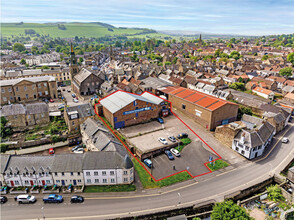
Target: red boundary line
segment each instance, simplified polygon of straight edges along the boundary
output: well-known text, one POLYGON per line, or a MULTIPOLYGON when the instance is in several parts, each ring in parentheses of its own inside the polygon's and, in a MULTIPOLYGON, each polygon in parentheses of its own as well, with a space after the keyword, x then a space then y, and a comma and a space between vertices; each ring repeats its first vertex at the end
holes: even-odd
POLYGON ((170 175, 157 180, 151 174, 138 158, 134 156, 134 155, 130 150, 124 143, 115 133, 112 128, 107 125, 107 124, 96 111, 96 105, 100 103, 100 101, 115 93, 120 91, 123 92, 140 96, 145 93, 148 93, 161 99, 170 103, 170 110, 173 115, 178 119, 191 131, 207 146, 220 158, 218 158, 211 161, 212 162, 223 158, 211 147, 198 135, 184 122, 174 113, 172 111, 172 103, 169 101, 155 95, 147 91, 141 94, 140 95, 129 92, 127 92, 122 90, 118 90, 114 92, 101 99, 94 105, 94 109, 95 113, 103 122, 108 128, 131 154, 140 164, 148 173, 152 178, 153 180, 157 182, 169 177, 176 175, 183 172, 187 172, 192 178, 194 178, 208 174, 214 172, 206 165, 211 162, 206 162, 205 161, 204 166, 210 171, 205 173, 194 176, 186 169, 170 175))

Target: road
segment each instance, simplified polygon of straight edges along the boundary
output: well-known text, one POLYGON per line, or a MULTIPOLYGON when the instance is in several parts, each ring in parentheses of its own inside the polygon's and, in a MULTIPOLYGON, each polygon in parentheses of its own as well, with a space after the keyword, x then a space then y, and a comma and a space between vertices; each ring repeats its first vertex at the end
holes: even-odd
POLYGON ((198 178, 185 183, 178 184, 170 187, 159 189, 128 193, 114 194, 90 194, 92 195, 83 194, 86 198, 84 204, 69 204, 69 198, 66 198, 64 203, 56 205, 50 204, 43 205, 40 198, 35 205, 19 205, 12 201, 2 205, 1 216, 3 220, 16 219, 41 219, 43 215, 43 210, 47 219, 105 219, 137 215, 156 212, 195 204, 213 199, 217 201, 223 200, 224 196, 238 191, 260 182, 266 179, 275 173, 278 173, 292 160, 294 153, 294 126, 289 126, 274 139, 273 144, 275 146, 266 159, 245 164, 229 171, 225 173, 198 178), (291 143, 285 144, 276 141, 280 136, 285 134, 289 139, 291 143), (178 205, 179 199, 181 203, 178 205))

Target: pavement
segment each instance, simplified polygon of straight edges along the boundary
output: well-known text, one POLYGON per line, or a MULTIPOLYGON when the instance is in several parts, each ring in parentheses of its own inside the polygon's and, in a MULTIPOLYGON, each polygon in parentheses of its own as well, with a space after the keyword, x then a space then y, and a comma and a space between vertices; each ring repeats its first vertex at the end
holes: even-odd
POLYGON ((275 174, 279 174, 294 157, 294 128, 292 124, 286 130, 275 137, 273 149, 267 157, 258 161, 244 163, 240 161, 223 173, 215 172, 167 187, 149 190, 139 190, 135 192, 108 194, 110 193, 84 194, 85 200, 84 204, 69 204, 67 199, 63 204, 44 204, 40 201, 32 205, 19 205, 12 200, 1 206, 1 219, 5 220, 16 219, 41 219, 44 215, 47 220, 60 219, 58 220, 81 219, 107 219, 123 217, 130 217, 145 214, 150 214, 158 212, 196 205, 211 200, 218 201, 222 201, 225 196, 247 188, 263 181, 271 177, 275 174), (286 146, 279 141, 283 135, 287 136, 291 142, 286 146))
POLYGON ((61 147, 66 146, 68 145, 68 141, 63 141, 65 142, 58 142, 54 144, 48 144, 40 146, 27 148, 22 149, 18 150, 10 150, 5 152, 5 154, 16 155, 21 155, 30 154, 43 151, 48 150, 51 148, 57 148, 61 147))

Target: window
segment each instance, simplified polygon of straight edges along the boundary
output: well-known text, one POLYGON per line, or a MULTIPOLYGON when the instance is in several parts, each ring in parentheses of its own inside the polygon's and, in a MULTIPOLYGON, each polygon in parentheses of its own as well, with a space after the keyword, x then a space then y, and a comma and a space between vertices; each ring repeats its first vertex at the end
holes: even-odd
POLYGON ((243 154, 244 156, 245 152, 244 149, 243 151, 242 149, 241 154, 243 154))
POLYGON ((42 119, 44 117, 44 113, 42 113, 41 115, 42 119))
POLYGON ((27 180, 25 180, 25 184, 29 184, 29 181, 27 180))
POLYGON ((77 175, 80 176, 80 172, 78 172, 77 175))
POLYGON ((90 85, 90 83, 87 83, 88 88, 90 85))
POLYGON ((239 151, 239 149, 240 148, 236 147, 236 151, 239 151))
POLYGON ((70 172, 70 175, 73 176, 73 172, 70 172))
POLYGON ((245 151, 249 151, 249 147, 247 145, 245 149, 247 150, 245 151))
POLYGON ((56 87, 54 86, 56 85, 52 84, 52 88, 56 87))
POLYGON ((41 88, 41 84, 38 84, 38 88, 41 88))
POLYGON ((7 91, 12 92, 12 89, 10 88, 7 89, 9 90, 7 91))
POLYGON ((13 117, 16 119, 19 117, 16 115, 13 117))
POLYGON ((115 183, 115 179, 111 179, 111 183, 115 183))
POLYGON ((10 96, 10 100, 13 100, 13 96, 10 96))
POLYGON ((258 146, 258 150, 260 150, 262 146, 258 146))
POLYGON ((27 89, 26 85, 25 87, 24 85, 24 91, 28 90, 27 89))
POLYGON ((136 106, 137 104, 136 100, 135 102, 134 100, 133 105, 136 106))
POLYGON ((50 184, 50 180, 46 180, 46 184, 50 184))
POLYGON ((128 178, 124 178, 124 182, 128 182, 128 178))
POLYGON ((32 85, 32 90, 36 89, 35 88, 35 85, 32 85))
POLYGON ((5 97, 3 97, 3 101, 6 102, 7 100, 7 98, 5 97))
POLYGON ((103 183, 107 183, 107 179, 103 179, 103 183))
POLYGON ((19 181, 17 179, 15 182, 15 185, 19 185, 19 181))
POLYGON ((106 175, 106 171, 102 171, 102 175, 106 175))
POLYGON ((124 171, 123 174, 126 175, 128 174, 128 171, 124 171))
POLYGON ((4 93, 5 93, 5 88, 1 88, 1 92, 4 93))
POLYGON ((79 183, 83 182, 79 179, 78 182, 79 183))
POLYGON ((55 172, 55 176, 58 176, 57 172, 55 172))
POLYGON ((182 104, 182 109, 185 110, 186 109, 186 105, 182 104))
POLYGON ((61 175, 64 176, 64 172, 62 172, 61 175))
POLYGON ((95 183, 99 183, 99 179, 95 179, 95 183))
POLYGON ((26 177, 26 175, 27 174, 23 173, 23 177, 26 177))
POLYGON ((87 183, 91 183, 91 179, 87 179, 87 183))
POLYGON ((48 95, 48 91, 45 91, 45 95, 48 95))
POLYGON ((18 91, 18 87, 15 87, 15 90, 18 91))
POLYGON ((96 83, 92 82, 92 86, 96 85, 94 84, 96 83))
POLYGON ((28 98, 29 100, 29 95, 28 94, 25 95, 27 100, 28 98))
POLYGON ((60 183, 60 180, 56 180, 56 183, 60 183))
POLYGON ((114 117, 114 122, 117 122, 117 117, 114 117))
POLYGON ((44 87, 47 87, 47 83, 44 83, 44 87))
POLYGON ((86 172, 86 176, 90 176, 90 172, 86 172))
POLYGON ((96 82, 96 85, 99 85, 99 82, 96 82))
POLYGON ((114 175, 114 171, 110 171, 110 175, 114 175))
POLYGON ((42 96, 42 92, 39 92, 39 96, 42 96))
POLYGON ((98 176, 98 172, 96 170, 94 173, 94 176, 98 176))

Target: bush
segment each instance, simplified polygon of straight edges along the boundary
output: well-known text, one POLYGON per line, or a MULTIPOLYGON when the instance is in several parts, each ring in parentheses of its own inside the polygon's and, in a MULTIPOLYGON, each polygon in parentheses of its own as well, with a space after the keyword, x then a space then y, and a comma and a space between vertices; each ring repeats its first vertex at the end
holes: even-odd
POLYGON ((268 187, 267 186, 268 198, 271 200, 275 202, 284 201, 285 199, 283 195, 282 194, 281 188, 277 185, 272 185, 268 187))
POLYGON ((0 151, 1 153, 5 153, 8 147, 8 145, 4 144, 0 144, 0 151))

